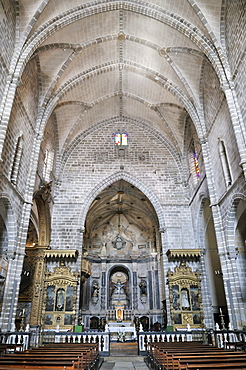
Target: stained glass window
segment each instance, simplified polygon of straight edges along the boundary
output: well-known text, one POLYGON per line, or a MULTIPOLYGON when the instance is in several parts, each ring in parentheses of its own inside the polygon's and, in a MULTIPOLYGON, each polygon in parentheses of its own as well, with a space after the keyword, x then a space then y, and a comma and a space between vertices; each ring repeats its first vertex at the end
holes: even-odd
POLYGON ((200 171, 198 161, 196 152, 194 152, 193 155, 195 170, 197 178, 200 179, 200 171))
POLYGON ((123 133, 122 136, 122 140, 121 144, 123 145, 127 145, 128 143, 128 134, 127 133, 123 133))
POLYGON ((128 145, 128 134, 126 133, 115 133, 114 137, 114 141, 115 145, 125 146, 128 145))
POLYGON ((114 136, 114 139, 115 145, 121 145, 121 134, 120 133, 116 133, 114 136))

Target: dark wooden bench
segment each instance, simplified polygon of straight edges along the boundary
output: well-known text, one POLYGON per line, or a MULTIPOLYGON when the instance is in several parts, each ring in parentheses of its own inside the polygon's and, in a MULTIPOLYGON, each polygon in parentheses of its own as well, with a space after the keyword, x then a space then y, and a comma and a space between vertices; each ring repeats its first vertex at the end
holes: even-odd
POLYGON ((1 343, 0 346, 0 355, 2 355, 10 351, 17 351, 15 350, 21 346, 15 344, 1 343))
POLYGON ((186 369, 191 367, 192 369, 191 365, 195 365, 196 369, 210 366, 211 365, 226 366, 229 364, 236 366, 242 367, 243 364, 246 368, 246 357, 240 356, 231 356, 229 355, 217 357, 206 357, 202 355, 193 357, 194 356, 190 355, 188 356, 173 356, 173 368, 186 370, 186 369))
POLYGON ((241 341, 242 342, 226 342, 225 344, 225 348, 232 348, 236 351, 237 350, 244 350, 242 351, 246 352, 246 343, 241 341))
POLYGON ((173 370, 204 369, 202 370, 215 368, 214 369, 225 369, 246 369, 246 354, 242 352, 237 352, 230 350, 219 349, 219 348, 207 345, 198 344, 194 343, 148 343, 148 355, 147 362, 152 369, 167 370, 171 369, 173 370))
POLYGON ((198 364, 200 365, 194 364, 190 364, 185 367, 179 368, 179 370, 246 370, 246 366, 245 362, 240 363, 228 362, 228 363, 221 364, 223 363, 213 364, 198 364))
POLYGON ((56 370, 65 369, 69 370, 80 369, 96 369, 99 361, 99 357, 98 344, 80 344, 76 345, 70 344, 66 344, 61 346, 49 346, 49 345, 35 349, 22 352, 16 352, 13 354, 6 354, 0 358, 0 370, 9 368, 16 369, 41 369, 46 370, 50 369, 56 370))

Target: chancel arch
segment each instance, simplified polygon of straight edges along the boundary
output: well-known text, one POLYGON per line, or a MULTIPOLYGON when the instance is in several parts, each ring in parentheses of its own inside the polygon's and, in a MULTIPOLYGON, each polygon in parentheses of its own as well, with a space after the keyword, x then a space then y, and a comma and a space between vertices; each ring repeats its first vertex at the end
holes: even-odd
POLYGON ((158 218, 159 229, 165 229, 165 222, 163 210, 160 201, 154 192, 140 180, 124 170, 123 166, 121 170, 106 178, 101 182, 89 193, 87 197, 84 205, 79 216, 79 224, 82 225, 86 224, 88 221, 88 213, 95 201, 99 195, 99 193, 103 192, 106 185, 110 189, 114 183, 120 181, 124 181, 130 185, 132 189, 136 188, 144 194, 148 198, 152 205, 158 218))
POLYGON ((84 321, 88 323, 91 316, 106 317, 107 322, 132 322, 136 316, 147 316, 151 325, 158 321, 162 325, 162 316, 163 286, 161 282, 160 263, 160 251, 159 224, 157 215, 153 206, 144 193, 131 183, 121 179, 111 184, 97 195, 91 205, 86 218, 83 246, 83 259, 91 265, 91 274, 82 285, 81 304, 81 309, 84 316, 84 321))

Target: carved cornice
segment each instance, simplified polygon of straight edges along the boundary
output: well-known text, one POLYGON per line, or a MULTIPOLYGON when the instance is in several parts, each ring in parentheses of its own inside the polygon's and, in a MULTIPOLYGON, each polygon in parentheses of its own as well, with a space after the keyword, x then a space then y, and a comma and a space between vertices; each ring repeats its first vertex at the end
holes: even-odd
POLYGON ((169 260, 172 261, 177 260, 175 261, 192 260, 197 260, 200 258, 202 249, 169 249, 166 253, 169 260))
POLYGON ((78 256, 78 251, 74 249, 53 249, 51 250, 46 250, 45 253, 45 258, 69 258, 76 259, 78 256))
POLYGON ((169 284, 170 283, 179 280, 179 281, 182 280, 185 284, 190 280, 195 280, 199 281, 200 279, 200 274, 198 270, 197 269, 194 273, 191 268, 192 267, 186 266, 186 262, 182 262, 181 261, 180 266, 176 266, 173 271, 172 272, 169 268, 167 275, 169 284))
POLYGON ((54 283, 54 281, 59 281, 60 286, 65 286, 70 283, 72 282, 75 283, 75 287, 76 286, 78 279, 78 273, 76 272, 71 272, 71 268, 62 264, 61 266, 57 267, 54 268, 54 272, 46 272, 45 275, 45 282, 47 286, 54 283))

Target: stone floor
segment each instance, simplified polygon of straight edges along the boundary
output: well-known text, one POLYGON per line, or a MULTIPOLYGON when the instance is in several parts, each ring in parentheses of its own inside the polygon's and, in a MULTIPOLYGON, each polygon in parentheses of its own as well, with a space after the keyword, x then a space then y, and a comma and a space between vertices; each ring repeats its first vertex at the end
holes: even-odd
POLYGON ((122 357, 118 356, 114 357, 112 356, 104 358, 104 360, 100 368, 100 370, 148 370, 148 368, 144 361, 144 357, 138 356, 127 356, 127 355, 122 357))

